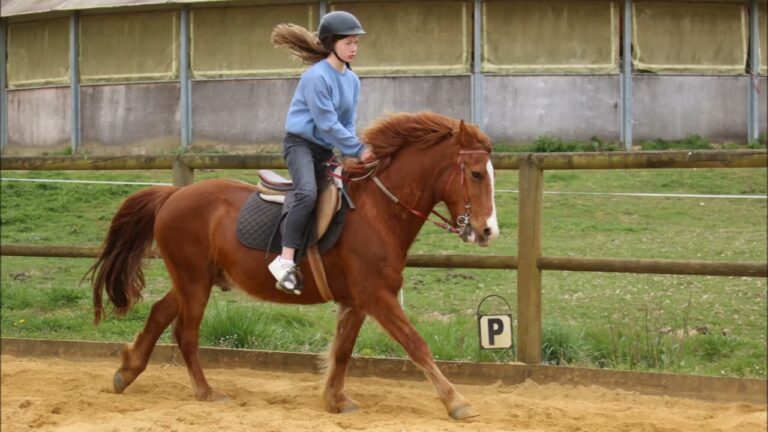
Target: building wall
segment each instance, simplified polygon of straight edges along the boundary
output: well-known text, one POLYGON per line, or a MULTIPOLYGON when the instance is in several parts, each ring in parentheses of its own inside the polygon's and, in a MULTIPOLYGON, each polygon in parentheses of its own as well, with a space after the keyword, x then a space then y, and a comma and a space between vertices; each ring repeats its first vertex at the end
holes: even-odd
MULTIPOLYGON (((282 142, 286 114, 298 79, 255 79, 247 80, 197 81, 192 85, 193 114, 193 146, 197 149, 237 150, 251 151, 260 149, 273 150, 282 142)), ((357 124, 360 131, 377 119, 389 113, 429 110, 449 116, 468 120, 470 115, 470 80, 468 76, 458 77, 389 77, 385 78, 363 77, 361 81, 361 92, 357 124)))
POLYGON ((282 140, 285 117, 293 90, 298 83, 298 79, 255 79, 247 80, 198 81, 192 83, 193 147, 200 149, 221 149, 226 148, 235 149, 254 144, 279 144, 282 140))
POLYGON ((571 139, 588 140, 594 135, 608 141, 619 141, 621 116, 620 111, 620 76, 489 76, 485 78, 485 130, 496 142, 515 143, 527 142, 544 135, 571 139))
POLYGON ((4 154, 13 155, 37 155, 45 153, 58 153, 65 152, 70 149, 71 137, 71 95, 69 87, 56 87, 8 91, 8 142, 4 154))
POLYGON ((358 128, 364 128, 375 120, 389 113, 404 112, 433 111, 444 115, 469 121, 471 114, 470 110, 471 90, 469 76, 451 76, 447 77, 411 77, 363 78, 360 103, 358 114, 358 128))
MULTIPOLYGON (((150 153, 175 152, 181 147, 180 79, 183 41, 188 41, 188 71, 191 78, 192 150, 261 151, 280 149, 286 112, 303 66, 270 42, 269 34, 276 23, 295 22, 315 31, 320 5, 318 1, 295 2, 263 1, 241 2, 110 9, 86 12, 73 21, 65 12, 46 14, 34 9, 1 18, 6 30, 8 115, 6 155, 63 152, 71 147, 71 57, 79 60, 81 151, 93 154, 150 153), (79 39, 75 57, 69 53, 70 28, 76 28, 79 39)), ((566 139, 621 141, 621 22, 623 2, 601 0, 520 2, 482 1, 480 70, 485 72, 482 127, 496 143, 524 143, 545 135, 566 139)), ((746 69, 749 8, 747 1, 699 2, 694 9, 686 1, 633 2, 635 33, 633 37, 633 128, 635 145, 646 139, 680 139, 695 133, 713 141, 746 141, 750 79, 746 69)), ((472 111, 473 1, 455 0, 420 2, 378 1, 326 2, 329 9, 349 9, 360 17, 367 29, 355 67, 363 84, 358 115, 358 131, 390 112, 429 110, 470 121, 472 111)), ((759 132, 766 133, 766 76, 761 77, 759 132)), ((760 4, 759 19, 763 28, 768 10, 760 4)), ((760 32, 760 48, 766 54, 764 32, 760 32)), ((765 55, 759 69, 765 73, 765 55)), ((102 6, 119 4, 106 0, 102 6)))
POLYGON ((637 141, 658 138, 671 139, 681 139, 693 133, 714 141, 732 141, 745 142, 747 134, 749 77, 745 76, 670 76, 638 75, 633 78, 634 96, 634 136, 637 141))
POLYGON ((82 148, 85 152, 93 154, 138 154, 171 152, 180 148, 179 85, 175 83, 154 83, 152 84, 133 84, 86 86, 81 86, 81 120, 82 148))

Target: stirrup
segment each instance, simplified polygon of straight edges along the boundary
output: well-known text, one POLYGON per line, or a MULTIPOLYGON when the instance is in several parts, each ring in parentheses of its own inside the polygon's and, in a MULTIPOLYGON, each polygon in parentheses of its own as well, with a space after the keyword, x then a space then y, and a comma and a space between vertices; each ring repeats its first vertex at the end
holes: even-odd
POLYGON ((301 295, 303 288, 303 277, 297 265, 289 269, 283 277, 278 281, 276 283, 275 287, 279 290, 288 294, 301 295), (293 288, 286 286, 286 283, 293 285, 293 288))

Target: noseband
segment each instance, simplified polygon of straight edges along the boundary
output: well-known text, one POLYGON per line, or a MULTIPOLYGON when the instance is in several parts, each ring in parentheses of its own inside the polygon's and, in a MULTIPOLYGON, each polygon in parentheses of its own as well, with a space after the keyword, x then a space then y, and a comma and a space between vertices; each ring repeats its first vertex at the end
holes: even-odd
POLYGON ((469 198, 468 185, 465 178, 464 171, 465 165, 464 156, 470 154, 480 154, 489 155, 489 152, 482 150, 460 150, 458 153, 456 168, 452 173, 443 191, 443 197, 452 183, 458 171, 460 179, 460 183, 464 193, 464 214, 457 217, 455 226, 451 224, 451 220, 433 209, 431 213, 435 215, 442 220, 442 222, 434 221, 427 215, 402 203, 398 198, 387 189, 374 173, 375 168, 378 164, 378 160, 370 165, 374 166, 369 173, 359 178, 351 179, 354 181, 361 180, 370 176, 373 181, 382 192, 395 203, 398 204, 413 214, 420 218, 430 222, 444 230, 462 236, 468 226, 471 215, 471 203, 469 198))

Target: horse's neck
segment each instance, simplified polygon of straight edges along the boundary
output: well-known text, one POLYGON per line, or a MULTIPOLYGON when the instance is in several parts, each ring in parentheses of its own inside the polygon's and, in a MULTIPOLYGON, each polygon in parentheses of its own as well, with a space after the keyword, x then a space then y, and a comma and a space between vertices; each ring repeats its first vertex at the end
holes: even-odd
POLYGON ((370 180, 365 181, 360 192, 365 195, 370 208, 375 209, 371 217, 375 217, 379 225, 392 234, 392 240, 396 240, 400 250, 404 256, 426 221, 405 209, 402 205, 428 216, 437 203, 442 175, 449 166, 449 162, 440 160, 446 159, 437 149, 420 153, 412 152, 397 159, 377 178, 403 205, 394 202, 370 180))

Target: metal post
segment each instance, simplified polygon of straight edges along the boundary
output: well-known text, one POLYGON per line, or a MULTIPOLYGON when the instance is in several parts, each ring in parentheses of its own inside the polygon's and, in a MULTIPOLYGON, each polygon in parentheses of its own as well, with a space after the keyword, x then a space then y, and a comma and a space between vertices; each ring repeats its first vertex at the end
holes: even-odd
POLYGON ((632 58, 632 0, 624 0, 623 39, 623 70, 621 91, 622 99, 622 140, 627 151, 632 150, 633 132, 632 134, 633 117, 632 58))
POLYGON ((190 168, 183 160, 177 158, 177 159, 173 161, 172 170, 173 185, 178 186, 183 186, 190 185, 194 183, 194 169, 190 168))
POLYGON ((326 14, 328 10, 327 4, 327 0, 320 0, 319 3, 319 11, 318 24, 322 16, 326 14))
POLYGON ((0 152, 4 152, 7 146, 8 132, 7 103, 7 85, 6 70, 7 66, 6 45, 6 20, 0 18, 0 152))
POLYGON ((541 345, 542 337, 541 310, 542 274, 537 262, 541 254, 543 183, 543 170, 529 158, 520 161, 519 169, 518 228, 518 266, 517 270, 518 324, 518 361, 529 364, 539 364, 541 360, 541 345))
POLYGON ((749 75, 750 83, 749 88, 748 125, 748 142, 753 142, 758 140, 759 136, 759 109, 758 96, 760 60, 759 55, 759 30, 758 7, 758 0, 750 0, 750 17, 749 26, 750 48, 748 65, 750 65, 749 75))
POLYGON ((482 0, 474 0, 473 23, 473 55, 471 85, 471 111, 472 123, 476 124, 482 129, 484 129, 484 86, 482 70, 482 51, 483 47, 482 40, 482 0))
POLYGON ((81 140, 81 112, 80 93, 79 70, 79 15, 75 11, 70 17, 69 36, 70 68, 71 109, 71 153, 76 154, 80 148, 81 140))
POLYGON ((181 144, 182 150, 187 150, 190 146, 192 142, 192 118, 191 95, 191 86, 189 70, 189 6, 183 6, 181 10, 180 21, 180 50, 179 54, 180 64, 180 100, 181 122, 181 144))

